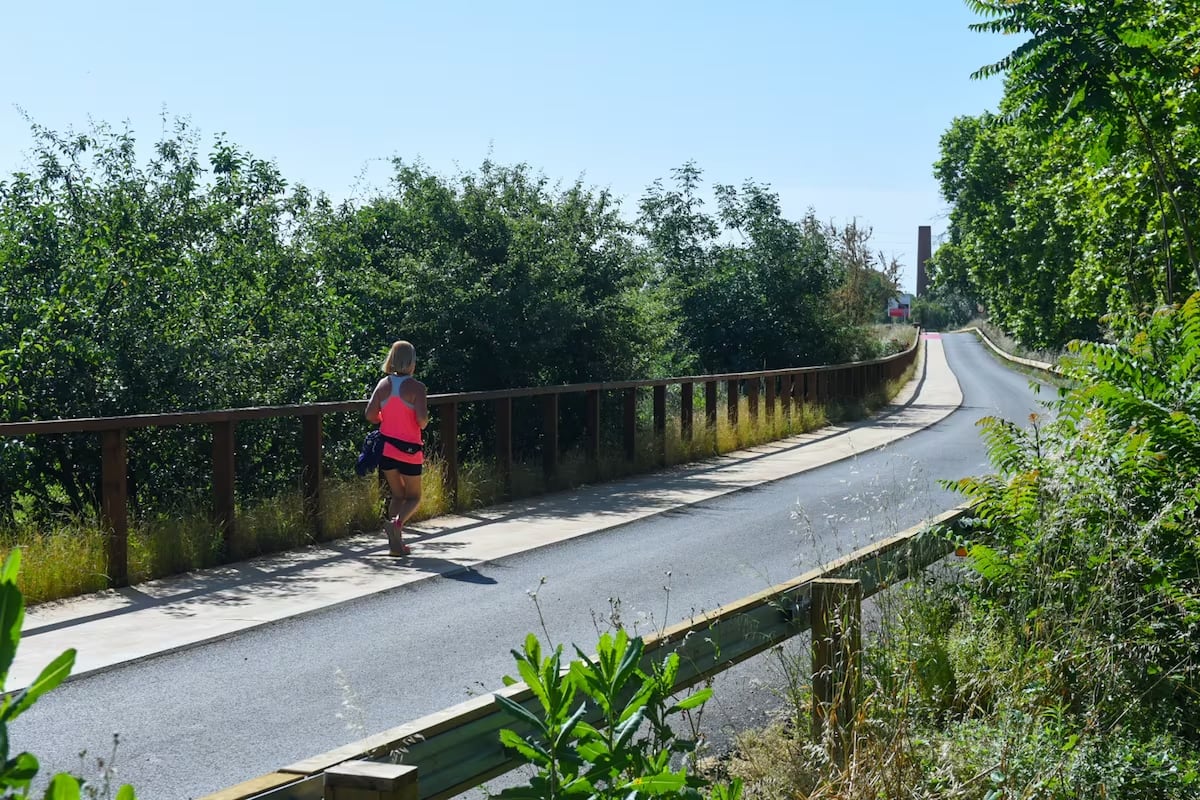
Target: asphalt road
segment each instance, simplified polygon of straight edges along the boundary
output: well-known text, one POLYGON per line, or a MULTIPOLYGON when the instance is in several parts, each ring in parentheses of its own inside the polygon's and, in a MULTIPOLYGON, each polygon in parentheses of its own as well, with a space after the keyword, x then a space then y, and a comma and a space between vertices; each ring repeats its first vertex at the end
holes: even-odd
MULTIPOLYGON (((750 594, 949 508, 962 499, 937 487, 937 480, 990 472, 975 422, 995 414, 1022 423, 1042 406, 1029 388, 1030 378, 1002 367, 970 334, 944 336, 947 358, 963 389, 964 406, 940 423, 882 449, 790 478, 604 532, 501 560, 469 573, 421 582, 301 618, 275 623, 216 643, 128 665, 67 683, 42 699, 11 728, 12 747, 36 753, 45 768, 96 775, 95 756, 108 756, 114 731, 122 738, 115 762, 118 781, 132 783, 143 800, 195 798, 446 707, 502 685, 501 676, 515 672, 509 652, 531 631, 592 651, 599 631, 609 629, 614 617, 643 634, 750 594)), ((702 722, 714 749, 724 746, 731 730, 761 724, 782 704, 779 658, 764 654, 724 674, 702 722)))

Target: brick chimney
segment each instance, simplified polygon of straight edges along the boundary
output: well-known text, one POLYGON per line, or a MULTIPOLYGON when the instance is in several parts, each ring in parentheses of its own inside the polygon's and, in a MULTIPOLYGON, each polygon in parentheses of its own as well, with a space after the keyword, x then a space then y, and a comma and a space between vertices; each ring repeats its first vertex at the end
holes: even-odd
POLYGON ((926 295, 928 286, 928 280, 926 266, 932 255, 931 248, 931 226, 919 226, 918 231, 917 260, 917 274, 916 297, 922 297, 926 295))

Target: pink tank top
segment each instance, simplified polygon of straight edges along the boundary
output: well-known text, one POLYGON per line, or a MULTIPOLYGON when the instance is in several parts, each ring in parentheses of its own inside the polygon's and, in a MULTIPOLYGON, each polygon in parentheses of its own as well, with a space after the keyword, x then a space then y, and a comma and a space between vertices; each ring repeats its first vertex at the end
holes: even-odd
MULTIPOLYGON (((398 394, 402 385, 410 376, 396 376, 392 375, 388 378, 391 385, 391 393, 381 402, 380 413, 380 432, 386 436, 417 444, 423 444, 422 432, 418 423, 415 408, 398 394)), ((423 464, 423 451, 411 454, 402 451, 389 443, 385 443, 383 453, 385 457, 406 463, 423 464)))

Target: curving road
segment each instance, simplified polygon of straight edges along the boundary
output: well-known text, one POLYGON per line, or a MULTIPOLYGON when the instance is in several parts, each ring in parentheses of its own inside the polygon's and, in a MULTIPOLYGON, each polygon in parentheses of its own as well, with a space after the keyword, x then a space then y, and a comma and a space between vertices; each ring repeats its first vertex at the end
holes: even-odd
MULTIPOLYGON (((55 690, 12 726, 13 747, 36 752, 46 769, 80 771, 80 750, 90 751, 82 773, 95 775, 94 755, 107 756, 114 731, 122 735, 116 762, 118 780, 134 784, 143 800, 195 798, 459 702, 470 695, 499 687, 501 675, 513 672, 510 652, 528 631, 547 631, 553 640, 592 649, 598 630, 607 629, 613 616, 642 633, 755 592, 954 505, 960 498, 939 488, 936 481, 989 471, 975 423, 982 416, 997 415, 1021 422, 1041 408, 1025 376, 1002 367, 971 335, 943 336, 947 359, 963 390, 963 406, 940 423, 882 449, 771 484, 733 494, 608 531, 510 557, 456 577, 428 580, 310 615, 258 628, 222 641, 80 678, 55 690)), ((730 730, 760 723, 780 704, 778 660, 764 655, 727 672, 716 684, 716 699, 703 721, 718 748, 730 730)))

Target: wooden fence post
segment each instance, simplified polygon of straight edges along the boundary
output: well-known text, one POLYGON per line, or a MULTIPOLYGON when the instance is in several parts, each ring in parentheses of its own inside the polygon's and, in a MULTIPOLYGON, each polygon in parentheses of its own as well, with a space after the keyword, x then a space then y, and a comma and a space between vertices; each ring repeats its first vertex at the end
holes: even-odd
POLYGON ((549 394, 542 397, 543 412, 543 473, 548 482, 556 473, 558 468, 559 448, 559 431, 558 426, 559 394, 549 394))
POLYGON ((235 423, 230 420, 212 423, 213 501, 213 518, 222 531, 225 553, 228 558, 235 528, 235 423))
POLYGON ((600 403, 599 390, 586 390, 586 402, 585 419, 586 435, 585 448, 587 460, 594 465, 598 462, 600 445, 600 403))
POLYGON ((776 396, 777 376, 770 376, 765 379, 766 387, 766 414, 769 419, 773 419, 775 415, 776 396))
POLYGON ((637 401, 636 388, 631 387, 624 390, 623 436, 625 456, 628 461, 633 461, 636 456, 636 405, 637 401))
POLYGON ((660 465, 666 465, 666 384, 653 386, 653 427, 657 442, 658 458, 660 465))
POLYGON ((418 800, 418 770, 417 766, 358 760, 352 760, 333 766, 324 771, 323 800, 418 800))
POLYGON ((738 420, 740 393, 739 387, 740 381, 736 379, 727 380, 726 386, 727 390, 727 419, 731 427, 736 431, 738 420))
POLYGON ((505 496, 511 495, 513 457, 512 436, 512 418, 513 404, 511 396, 495 400, 496 427, 496 449, 497 467, 500 475, 505 496))
POLYGON ((747 383, 748 407, 751 421, 756 425, 758 423, 759 413, 760 378, 750 378, 747 383))
POLYGON ((823 578, 811 583, 811 628, 813 663, 813 708, 812 733, 815 743, 827 742, 831 759, 843 769, 847 766, 854 750, 855 695, 858 682, 861 656, 861 618, 862 584, 856 580, 823 578))
POLYGON ((717 422, 717 408, 718 398, 717 383, 714 381, 707 381, 705 384, 705 404, 706 424, 710 430, 715 430, 717 422))
POLYGON ((690 382, 681 383, 681 438, 686 442, 690 442, 693 435, 694 401, 694 384, 690 382))
POLYGON ((111 587, 120 587, 128 585, 128 501, 127 451, 126 434, 124 429, 102 431, 101 511, 107 537, 108 569, 108 582, 111 587))
POLYGON ((458 424, 458 403, 447 403, 438 407, 441 447, 441 455, 444 467, 444 474, 445 490, 452 507, 457 507, 458 479, 458 459, 457 446, 458 424))
POLYGON ((320 413, 302 415, 303 497, 305 514, 318 538, 323 535, 322 510, 322 482, 323 418, 320 413))

